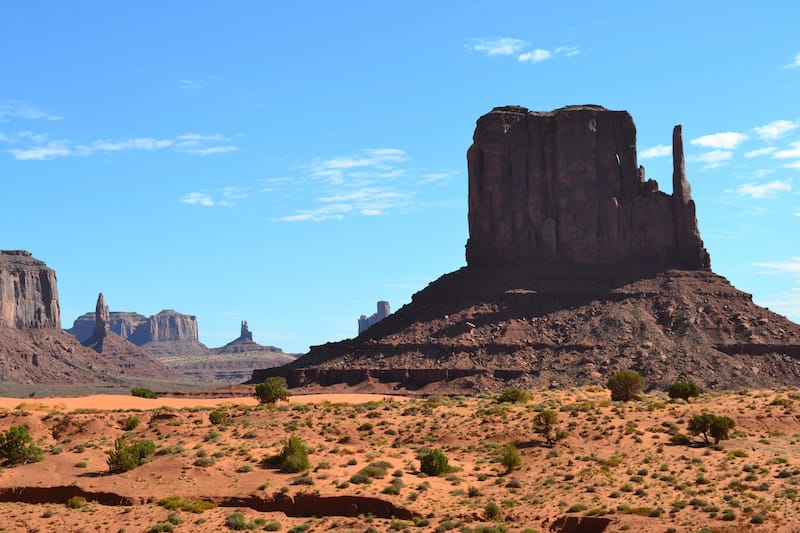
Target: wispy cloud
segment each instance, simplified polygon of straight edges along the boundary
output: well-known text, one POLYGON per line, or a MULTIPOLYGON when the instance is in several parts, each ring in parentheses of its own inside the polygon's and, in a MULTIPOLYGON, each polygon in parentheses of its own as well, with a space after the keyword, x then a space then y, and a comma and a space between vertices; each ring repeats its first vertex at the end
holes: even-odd
POLYGON ((59 115, 45 111, 25 101, 15 100, 7 100, 0 103, 0 123, 12 119, 19 119, 36 120, 43 119, 53 121, 61 120, 63 118, 59 115))
POLYGON ((736 193, 742 196, 746 196, 755 199, 759 199, 773 197, 782 192, 786 192, 791 191, 792 187, 791 183, 788 181, 775 180, 764 184, 745 184, 741 185, 736 188, 736 193))
POLYGON ((794 56, 794 61, 788 64, 784 65, 784 68, 796 68, 800 67, 800 52, 799 52, 794 56))
POLYGON ((418 187, 448 179, 454 172, 447 170, 436 171, 410 168, 408 164, 410 159, 406 152, 396 148, 379 148, 362 150, 351 154, 324 159, 316 159, 300 168, 306 172, 306 176, 290 181, 286 177, 265 179, 265 191, 270 192, 295 184, 306 183, 311 184, 316 194, 311 200, 312 205, 299 208, 275 219, 286 222, 310 221, 317 222, 342 219, 348 216, 377 216, 411 208, 418 187))
POLYGON ((468 48, 478 52, 481 52, 491 56, 504 55, 514 55, 523 49, 528 47, 529 43, 520 39, 505 37, 500 37, 496 38, 476 38, 471 40, 468 48))
POLYGON ((712 151, 702 154, 691 156, 689 158, 690 160, 704 163, 704 168, 708 169, 717 168, 721 166, 732 158, 733 152, 722 150, 712 150, 712 151))
POLYGON ((785 168, 800 170, 800 160, 799 160, 783 165, 784 169, 785 168))
POLYGON ((767 262, 763 262, 755 263, 756 266, 767 268, 770 273, 791 273, 800 275, 800 256, 793 256, 789 261, 767 262))
POLYGON ((775 140, 800 127, 797 123, 786 120, 776 120, 767 124, 753 128, 755 132, 761 139, 768 140, 775 140))
POLYGON ((665 145, 657 145, 656 146, 643 150, 638 156, 642 159, 646 159, 662 157, 666 156, 671 155, 672 151, 672 147, 665 145))
POLYGON ((790 143, 791 148, 783 150, 776 151, 773 155, 773 157, 779 159, 800 158, 800 141, 797 141, 790 143))
POLYGON ((767 147, 750 151, 749 151, 744 154, 746 158, 751 158, 771 154, 778 149, 775 147, 767 147))
POLYGON ((726 150, 732 150, 749 137, 744 134, 736 132, 723 132, 704 136, 691 140, 691 144, 710 148, 726 150))
POLYGON ((183 196, 179 199, 181 203, 206 207, 212 207, 217 206, 226 207, 235 205, 235 200, 241 200, 249 197, 249 189, 245 187, 235 186, 227 186, 216 190, 222 197, 222 199, 218 199, 207 193, 194 191, 183 196))
POLYGON ((41 160, 72 156, 89 156, 95 153, 129 151, 155 151, 169 149, 179 152, 202 156, 240 150, 237 146, 229 144, 229 140, 221 135, 203 135, 192 133, 179 135, 174 138, 159 139, 148 137, 121 139, 102 139, 83 144, 75 144, 67 140, 59 140, 47 141, 46 135, 23 132, 15 137, 15 142, 19 144, 29 141, 33 142, 33 146, 22 148, 11 148, 5 151, 18 160, 41 160))
POLYGON ((493 38, 475 38, 470 41, 466 48, 474 51, 484 53, 490 56, 516 56, 518 61, 522 63, 538 63, 558 56, 571 57, 578 55, 579 51, 578 47, 559 46, 553 49, 536 48, 530 49, 530 43, 520 39, 508 37, 495 37, 493 38))

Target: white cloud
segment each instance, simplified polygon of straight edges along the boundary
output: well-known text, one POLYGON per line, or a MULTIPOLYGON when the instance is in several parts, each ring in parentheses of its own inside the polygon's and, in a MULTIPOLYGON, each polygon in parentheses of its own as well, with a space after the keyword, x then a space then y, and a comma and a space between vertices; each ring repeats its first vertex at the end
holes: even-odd
POLYGON ((800 141, 796 141, 791 143, 790 144, 791 148, 783 150, 778 151, 773 154, 774 158, 782 159, 793 158, 800 158, 800 141))
POLYGON ((672 147, 665 145, 656 145, 656 146, 643 150, 639 155, 640 158, 643 159, 655 158, 667 156, 672 154, 672 147))
POLYGON ((783 68, 793 68, 800 67, 800 52, 796 54, 793 62, 783 66, 785 67, 783 68))
POLYGON ((562 54, 568 57, 572 57, 578 55, 579 51, 578 47, 570 47, 560 46, 553 51, 557 54, 562 54))
POLYGON ((543 49, 535 49, 535 50, 528 52, 523 53, 518 56, 518 61, 522 62, 537 63, 549 59, 554 55, 551 51, 543 49))
POLYGON ((239 147, 228 144, 218 145, 217 143, 229 141, 224 137, 218 134, 214 135, 187 134, 179 135, 172 139, 158 139, 149 137, 122 139, 102 139, 83 144, 74 144, 67 140, 47 141, 47 135, 34 133, 25 131, 20 133, 10 141, 19 144, 29 141, 34 145, 27 148, 14 148, 6 151, 19 160, 38 160, 72 156, 89 156, 99 152, 142 151, 155 151, 167 149, 172 149, 178 152, 204 156, 219 153, 238 151, 239 147))
POLYGON ((518 39, 506 37, 500 37, 498 38, 476 38, 471 40, 471 44, 467 46, 474 51, 485 53, 490 56, 503 55, 513 55, 525 48, 530 44, 525 41, 518 39))
POLYGON ((769 154, 774 152, 778 148, 774 147, 766 147, 759 149, 754 150, 744 153, 745 157, 750 158, 769 154))
POLYGON ((712 150, 712 151, 699 155, 691 156, 690 159, 694 161, 698 161, 704 163, 704 168, 717 168, 732 158, 732 152, 721 150, 712 150))
POLYGON ((430 183, 442 182, 448 180, 457 174, 457 172, 450 170, 443 171, 426 173, 422 177, 421 183, 427 184, 430 183))
POLYGON ((244 199, 249 196, 248 189, 244 187, 236 186, 227 186, 219 189, 222 193, 224 197, 230 200, 235 200, 244 199))
POLYGON ((769 262, 763 262, 755 263, 756 266, 768 268, 773 273, 791 273, 800 275, 800 256, 793 256, 789 261, 769 262))
POLYGON ((691 144, 710 148, 728 150, 733 150, 742 142, 748 138, 745 134, 734 132, 723 132, 700 137, 692 140, 691 144))
POLYGON ((8 138, 4 133, 0 132, 0 142, 4 142, 8 140, 8 138))
POLYGON ((800 170, 800 160, 783 165, 784 168, 789 168, 791 169, 800 170))
POLYGON ((800 127, 798 124, 787 120, 775 120, 763 126, 755 127, 754 130, 759 137, 765 140, 776 140, 789 132, 800 127))
POLYGON ((16 160, 42 160, 71 155, 71 151, 68 145, 62 141, 53 141, 43 145, 26 149, 11 149, 7 150, 16 160))
POLYGON ((192 192, 187 194, 180 198, 180 202, 191 205, 198 205, 206 207, 210 207, 216 205, 216 203, 210 195, 204 193, 196 192, 192 192))
POLYGON ((7 100, 0 103, 0 121, 5 121, 11 119, 26 119, 31 120, 44 119, 52 121, 60 120, 64 117, 44 111, 29 103, 24 101, 14 100, 7 100))
POLYGON ((786 181, 775 180, 764 184, 744 184, 737 187, 736 192, 742 196, 747 196, 756 199, 760 199, 774 196, 781 192, 787 192, 791 190, 792 186, 790 182, 786 181))

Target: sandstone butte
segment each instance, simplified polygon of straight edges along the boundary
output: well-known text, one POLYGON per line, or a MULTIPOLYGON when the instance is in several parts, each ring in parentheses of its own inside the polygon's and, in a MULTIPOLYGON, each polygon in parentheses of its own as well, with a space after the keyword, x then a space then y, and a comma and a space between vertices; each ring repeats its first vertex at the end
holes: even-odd
POLYGON ((673 130, 673 194, 662 193, 637 162, 635 123, 629 113, 585 104, 542 113, 515 106, 496 108, 479 118, 467 156, 469 183, 469 239, 466 246, 467 267, 443 276, 413 296, 411 302, 353 339, 312 347, 310 352, 286 366, 253 372, 251 383, 279 374, 293 387, 312 388, 340 384, 386 389, 403 388, 434 392, 463 392, 507 386, 548 387, 601 384, 614 372, 631 368, 645 376, 650 387, 664 387, 677 380, 692 380, 707 389, 800 386, 800 325, 753 303, 751 297, 711 271, 709 257, 698 232, 695 208, 685 171, 681 125, 673 130))
MULTIPOLYGON (((28 251, 0 251, 0 383, 93 384, 113 384, 127 378, 152 378, 177 377, 175 373, 134 346, 118 338, 104 338, 105 327, 101 319, 95 327, 92 348, 83 346, 71 335, 62 330, 56 275, 44 262, 34 258, 28 251)), ((98 300, 98 308, 105 305, 101 296, 98 300)))

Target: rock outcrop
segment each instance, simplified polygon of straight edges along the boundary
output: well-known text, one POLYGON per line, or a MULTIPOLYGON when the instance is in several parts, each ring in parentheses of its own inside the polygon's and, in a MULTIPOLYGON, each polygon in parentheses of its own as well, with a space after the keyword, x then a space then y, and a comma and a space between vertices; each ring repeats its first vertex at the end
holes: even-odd
MULTIPOLYGON (((133 312, 109 312, 108 325, 111 331, 122 338, 140 347, 152 355, 160 356, 167 355, 199 355, 208 353, 208 348, 200 342, 196 316, 179 313, 173 310, 165 310, 149 317, 133 312)), ((73 334, 79 341, 84 342, 93 335, 96 313, 87 313, 77 318, 68 332, 73 334)))
POLYGON ((754 304, 750 295, 736 289, 724 278, 710 271, 710 260, 699 234, 691 192, 685 172, 681 126, 673 130, 673 195, 659 192, 656 181, 644 179, 644 169, 637 165, 635 127, 629 113, 595 106, 578 106, 538 113, 519 107, 499 107, 479 119, 467 157, 469 170, 469 237, 466 252, 468 266, 443 276, 413 296, 412 301, 354 339, 313 347, 309 353, 284 367, 254 371, 252 383, 273 375, 285 376, 292 387, 341 384, 419 389, 430 392, 458 392, 501 388, 509 384, 524 387, 561 387, 603 384, 611 373, 630 368, 644 374, 650 387, 665 387, 676 380, 690 380, 705 388, 800 386, 800 325, 754 304))
POLYGON ((47 267, 45 263, 32 257, 30 252, 19 250, 8 251, 0 249, 0 327, 23 328, 60 328, 61 321, 55 272, 47 267))
POLYGON ((121 375, 132 375, 139 378, 152 378, 165 379, 182 377, 182 374, 170 368, 161 362, 156 360, 141 348, 137 346, 113 332, 110 327, 110 316, 109 309, 105 302, 104 296, 101 292, 97 298, 93 335, 81 344, 106 357, 119 366, 121 375))
POLYGON ((373 325, 387 317, 391 312, 389 302, 385 301, 377 301, 377 312, 368 317, 362 314, 358 320, 358 334, 361 334, 373 325))
POLYGON ((469 184, 469 239, 466 253, 468 266, 526 265, 548 268, 599 268, 616 271, 651 272, 670 268, 709 269, 709 257, 699 237, 694 206, 683 166, 683 150, 680 125, 675 128, 673 146, 675 166, 672 196, 659 191, 655 180, 645 180, 644 169, 637 164, 635 124, 628 113, 589 105, 567 107, 550 112, 534 112, 517 106, 496 108, 478 120, 473 143, 468 152, 469 184))
POLYGON ((216 381, 231 383, 241 383, 247 380, 255 369, 279 366, 295 360, 295 355, 284 353, 279 347, 262 345, 253 341, 253 335, 248 326, 247 321, 242 321, 239 337, 223 346, 211 349, 209 354, 200 357, 179 355, 160 358, 164 363, 190 377, 207 382, 216 381))

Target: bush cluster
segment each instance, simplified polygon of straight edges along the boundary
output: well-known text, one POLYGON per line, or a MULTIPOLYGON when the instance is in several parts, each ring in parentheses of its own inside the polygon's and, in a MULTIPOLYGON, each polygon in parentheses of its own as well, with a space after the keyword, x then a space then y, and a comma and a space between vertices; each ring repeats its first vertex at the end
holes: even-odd
POLYGON ((626 370, 615 373, 608 379, 607 386, 611 392, 611 397, 612 401, 630 401, 636 399, 643 390, 645 382, 644 378, 636 372, 631 370, 626 370))
POLYGON ((287 400, 291 394, 286 389, 286 380, 282 377, 269 377, 261 384, 256 385, 255 390, 255 395, 259 402, 263 404, 273 404, 280 400, 287 400))
POLYGON ((138 397, 146 398, 151 399, 155 399, 158 397, 156 393, 149 388, 139 387, 135 387, 131 389, 131 395, 138 397))
POLYGON ((285 442, 280 454, 273 459, 283 473, 297 473, 310 469, 310 464, 308 454, 308 449, 300 436, 295 435, 291 435, 285 442))
POLYGON ((735 422, 730 418, 726 416, 719 416, 708 413, 704 413, 693 416, 688 423, 688 430, 691 434, 696 435, 702 434, 706 443, 709 444, 709 436, 714 439, 714 444, 718 444, 722 440, 727 440, 729 437, 729 433, 735 426, 735 422))
POLYGON ((669 387, 668 392, 669 397, 673 399, 688 399, 691 397, 696 397, 700 395, 701 391, 700 387, 694 383, 690 382, 676 382, 669 387))
POLYGON ((6 465, 13 465, 37 462, 43 459, 43 450, 33 443, 33 438, 29 433, 27 426, 22 425, 13 426, 4 432, 0 433, 0 457, 6 465))
POLYGON ((109 456, 107 460, 110 473, 122 473, 133 469, 145 463, 150 456, 155 452, 155 445, 153 441, 146 439, 127 442, 123 437, 115 440, 114 450, 108 452, 109 456))
POLYGON ((440 449, 430 449, 421 454, 419 458, 420 462, 420 470, 424 473, 433 476, 437 476, 451 471, 449 465, 449 461, 445 454, 440 449))

